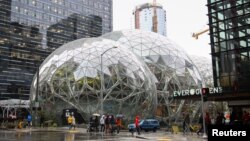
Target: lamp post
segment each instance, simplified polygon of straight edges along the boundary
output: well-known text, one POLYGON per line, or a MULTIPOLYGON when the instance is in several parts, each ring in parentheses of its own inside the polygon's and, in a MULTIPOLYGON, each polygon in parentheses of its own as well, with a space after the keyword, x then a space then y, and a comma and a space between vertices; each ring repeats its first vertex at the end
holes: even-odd
POLYGON ((108 51, 112 49, 117 48, 117 46, 112 46, 114 47, 109 48, 102 53, 101 56, 101 92, 100 90, 101 98, 101 113, 99 114, 103 115, 103 96, 104 84, 104 80, 103 65, 103 55, 108 51))
POLYGON ((40 76, 39 75, 40 71, 40 67, 41 63, 43 60, 44 59, 37 61, 37 66, 38 64, 37 69, 37 75, 36 73, 37 81, 36 86, 35 101, 34 105, 35 109, 35 124, 33 125, 38 126, 38 111, 39 103, 38 99, 39 93, 39 86, 40 76))
POLYGON ((202 88, 203 88, 202 86, 201 91, 201 107, 202 115, 202 119, 203 123, 202 121, 203 127, 203 134, 202 138, 206 139, 207 137, 206 132, 207 128, 206 130, 205 118, 204 105, 204 100, 202 88))
POLYGON ((34 125, 37 126, 38 118, 37 120, 38 117, 37 112, 38 114, 38 109, 37 109, 39 106, 38 98, 39 92, 39 70, 40 70, 38 65, 37 70, 37 78, 36 89, 35 100, 35 104, 34 102, 35 106, 34 104, 35 108, 35 121, 34 125))

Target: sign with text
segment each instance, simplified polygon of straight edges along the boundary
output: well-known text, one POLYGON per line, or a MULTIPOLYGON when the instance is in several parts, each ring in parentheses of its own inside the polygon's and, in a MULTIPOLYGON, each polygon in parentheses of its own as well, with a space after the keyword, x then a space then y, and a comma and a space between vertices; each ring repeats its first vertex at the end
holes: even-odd
MULTIPOLYGON (((204 88, 199 88, 201 89, 194 89, 182 90, 174 91, 173 93, 173 97, 180 97, 193 96, 197 96, 202 94, 202 93, 204 94, 202 90, 204 90, 204 88)), ((211 88, 207 88, 208 91, 206 93, 207 95, 220 94, 222 93, 222 87, 215 87, 211 88)))
POLYGON ((213 141, 222 139, 233 140, 245 141, 249 141, 250 133, 250 125, 209 125, 208 128, 208 141, 213 141))

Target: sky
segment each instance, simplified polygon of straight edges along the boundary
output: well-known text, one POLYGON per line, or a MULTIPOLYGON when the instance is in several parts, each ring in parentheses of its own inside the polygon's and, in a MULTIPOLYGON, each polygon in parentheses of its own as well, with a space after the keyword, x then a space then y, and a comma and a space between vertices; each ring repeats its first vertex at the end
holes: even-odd
MULTIPOLYGON (((207 9, 206 5, 208 0, 157 0, 157 3, 161 4, 166 11, 166 17, 167 21, 166 25, 167 29, 167 37, 171 40, 175 42, 180 46, 185 49, 186 52, 190 55, 203 56, 207 58, 211 58, 211 51, 209 43, 210 41, 209 36, 207 32, 199 36, 199 39, 197 40, 192 37, 192 33, 201 31, 208 28, 208 24, 207 9)), ((113 0, 113 30, 134 29, 133 20, 134 17, 132 13, 135 9, 135 6, 138 5, 150 2, 151 4, 154 0, 113 0)))

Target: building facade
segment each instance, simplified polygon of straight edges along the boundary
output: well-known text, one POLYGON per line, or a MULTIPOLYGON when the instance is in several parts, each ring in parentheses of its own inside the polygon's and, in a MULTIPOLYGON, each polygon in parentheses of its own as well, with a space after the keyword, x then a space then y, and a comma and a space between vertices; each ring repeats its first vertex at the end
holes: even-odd
POLYGON ((215 99, 230 100, 237 100, 250 99, 250 82, 249 84, 250 76, 250 13, 250 0, 208 0, 208 12, 210 32, 212 59, 213 71, 214 83, 215 87, 220 85, 223 89, 223 95, 215 99))
POLYGON ((112 0, 0 0, 0 80, 0 99, 29 99, 30 87, 34 75, 42 61, 54 50, 60 46, 70 41, 85 37, 96 37, 108 32, 112 32, 112 0))
POLYGON ((165 36, 167 35, 166 26, 166 12, 161 5, 157 4, 155 5, 148 3, 147 3, 136 7, 134 14, 135 16, 135 29, 146 30, 146 31, 150 31, 154 32, 154 26, 156 26, 157 32, 158 33, 165 36), (155 23, 154 21, 154 15, 157 20, 156 21, 155 23), (155 12, 153 11, 155 10, 155 12), (155 9, 154 8, 155 6, 155 9))

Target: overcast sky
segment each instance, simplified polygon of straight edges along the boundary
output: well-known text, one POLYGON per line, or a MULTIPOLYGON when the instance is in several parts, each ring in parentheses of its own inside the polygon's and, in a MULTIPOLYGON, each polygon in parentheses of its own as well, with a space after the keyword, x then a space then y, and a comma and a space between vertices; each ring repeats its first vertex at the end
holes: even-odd
MULTIPOLYGON (((167 37, 185 49, 188 54, 193 55, 204 56, 209 58, 211 57, 210 52, 211 52, 209 42, 209 37, 208 32, 201 35, 198 40, 197 40, 192 37, 192 33, 200 31, 207 28, 208 21, 206 4, 207 0, 157 0, 157 3, 160 3, 166 11, 167 24, 167 37)), ((113 0, 113 29, 115 30, 130 29, 134 29, 133 22, 133 13, 135 6, 149 2, 153 3, 153 0, 113 0)))

